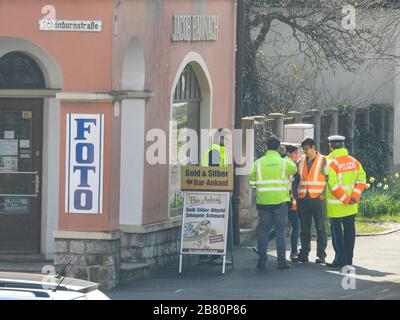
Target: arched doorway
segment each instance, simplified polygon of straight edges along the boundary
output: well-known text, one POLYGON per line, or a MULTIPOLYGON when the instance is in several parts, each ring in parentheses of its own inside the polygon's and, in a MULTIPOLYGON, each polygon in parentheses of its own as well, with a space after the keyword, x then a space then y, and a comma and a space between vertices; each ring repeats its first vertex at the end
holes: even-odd
MULTIPOLYGON (((0 232, 0 253, 13 253, 17 252, 40 253, 41 225, 41 189, 40 185, 42 170, 43 113, 43 99, 9 98, 1 98, 0 103, 0 232)), ((40 89, 45 88, 45 77, 36 61, 24 52, 14 51, 6 54, 0 58, 0 89, 40 89)))
POLYGON ((200 151, 201 149, 200 139, 201 135, 201 129, 209 128, 211 110, 210 103, 210 84, 201 67, 197 62, 189 62, 185 66, 180 74, 179 78, 174 89, 171 112, 171 118, 172 128, 170 140, 171 145, 169 183, 169 207, 170 217, 181 215, 183 203, 183 196, 180 190, 180 165, 182 165, 182 149, 187 142, 180 138, 187 136, 188 128, 196 133, 197 140, 195 144, 190 144, 192 150, 186 150, 187 162, 191 164, 199 164, 201 157, 200 151), (194 156, 189 152, 195 152, 194 156), (197 150, 192 149, 197 148, 197 150))
MULTIPOLYGON (((172 107, 172 120, 175 127, 173 127, 175 134, 171 141, 176 144, 175 150, 180 150, 181 146, 186 142, 183 141, 178 141, 178 136, 182 131, 184 135, 187 129, 195 130, 199 138, 200 134, 200 104, 202 99, 200 87, 196 76, 193 69, 189 63, 181 73, 180 77, 175 89, 172 107)), ((173 162, 179 163, 178 156, 175 152, 173 162)))

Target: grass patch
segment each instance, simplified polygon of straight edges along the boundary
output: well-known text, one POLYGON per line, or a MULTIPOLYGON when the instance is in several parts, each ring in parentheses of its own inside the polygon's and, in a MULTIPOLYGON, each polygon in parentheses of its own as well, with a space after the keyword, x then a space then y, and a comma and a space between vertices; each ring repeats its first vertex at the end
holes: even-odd
POLYGON ((389 230, 389 228, 375 223, 369 223, 360 221, 356 221, 356 233, 357 235, 362 234, 366 234, 381 233, 389 230))
MULTIPOLYGON (((356 218, 356 234, 368 234, 379 233, 387 231, 391 229, 391 226, 382 225, 381 223, 400 223, 400 218, 398 215, 394 216, 390 215, 385 215, 374 217, 364 217, 357 213, 356 218)), ((326 226, 326 232, 328 237, 331 237, 331 230, 329 220, 327 217, 326 226)), ((313 221, 312 226, 312 236, 316 237, 316 231, 315 226, 313 221)), ((290 229, 289 227, 286 234, 290 235, 290 229)))
POLYGON ((371 217, 366 217, 361 215, 357 215, 356 219, 361 222, 395 222, 400 223, 400 214, 394 215, 388 215, 388 214, 386 215, 377 216, 371 217))

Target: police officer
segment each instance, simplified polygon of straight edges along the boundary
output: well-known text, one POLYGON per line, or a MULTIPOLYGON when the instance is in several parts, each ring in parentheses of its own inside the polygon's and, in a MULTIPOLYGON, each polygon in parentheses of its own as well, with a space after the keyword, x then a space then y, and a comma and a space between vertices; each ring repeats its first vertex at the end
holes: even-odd
POLYGON ((290 177, 296 173, 297 169, 296 164, 288 157, 282 158, 278 151, 280 146, 280 140, 275 136, 271 136, 267 142, 267 150, 265 155, 255 161, 249 175, 249 184, 256 189, 256 203, 259 219, 259 223, 257 229, 257 243, 259 259, 257 266, 258 269, 266 269, 268 239, 272 227, 275 227, 276 236, 278 269, 286 269, 291 267, 290 263, 286 260, 286 241, 284 233, 288 218, 288 203, 290 203, 290 177))
POLYGON ((206 152, 203 157, 201 164, 204 166, 212 166, 227 167, 227 159, 228 161, 227 153, 225 149, 225 130, 220 127, 213 137, 214 142, 206 152))
MULTIPOLYGON (((219 128, 215 133, 213 137, 213 142, 203 156, 201 163, 202 166, 227 167, 228 156, 225 147, 225 137, 226 133, 223 128, 219 128)), ((218 256, 214 255, 210 255, 203 258, 208 258, 211 264, 221 265, 224 261, 218 256)), ((232 264, 232 261, 227 260, 224 262, 228 265, 232 264)))
POLYGON ((355 216, 358 211, 358 203, 365 188, 366 184, 366 174, 362 166, 359 161, 349 155, 347 150, 344 145, 345 137, 337 135, 328 137, 331 152, 327 158, 328 162, 326 167, 327 181, 326 202, 327 200, 327 214, 330 218, 332 234, 332 240, 335 253, 335 261, 326 265, 330 267, 341 267, 353 264, 353 254, 355 242, 355 216))

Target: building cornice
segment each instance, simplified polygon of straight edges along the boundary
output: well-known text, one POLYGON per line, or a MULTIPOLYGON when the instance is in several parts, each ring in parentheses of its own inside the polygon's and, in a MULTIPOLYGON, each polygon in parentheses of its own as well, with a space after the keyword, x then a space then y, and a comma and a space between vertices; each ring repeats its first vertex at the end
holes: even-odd
POLYGON ((123 91, 101 92, 71 92, 63 91, 60 89, 0 89, 0 98, 55 98, 60 101, 81 102, 113 102, 128 99, 141 99, 147 100, 153 97, 155 93, 150 90, 136 91, 123 91))

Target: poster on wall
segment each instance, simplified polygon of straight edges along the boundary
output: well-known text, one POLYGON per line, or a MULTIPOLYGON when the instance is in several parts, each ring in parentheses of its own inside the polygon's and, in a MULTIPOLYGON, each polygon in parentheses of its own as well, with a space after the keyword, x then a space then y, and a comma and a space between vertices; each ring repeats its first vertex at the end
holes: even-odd
POLYGON ((103 209, 103 177, 104 155, 104 114, 67 114, 66 121, 66 165, 65 182, 66 186, 65 199, 65 213, 88 214, 101 214, 103 209))
POLYGON ((229 192, 185 192, 183 213, 181 245, 181 254, 207 254, 226 255, 226 250, 229 210, 229 192))
POLYGON ((14 156, 18 155, 18 140, 6 139, 0 139, 0 156, 14 156))
POLYGON ((18 158, 16 157, 4 156, 0 156, 0 172, 17 172, 18 170, 18 158))

